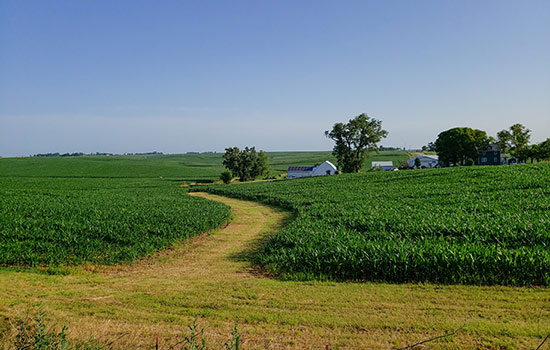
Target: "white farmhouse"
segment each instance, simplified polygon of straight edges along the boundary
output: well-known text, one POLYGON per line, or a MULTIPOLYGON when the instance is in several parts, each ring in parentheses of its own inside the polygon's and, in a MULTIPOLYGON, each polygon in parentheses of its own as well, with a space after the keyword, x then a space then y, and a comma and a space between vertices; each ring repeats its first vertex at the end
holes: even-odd
POLYGON ((287 178, 296 178, 316 176, 329 175, 333 175, 337 172, 337 168, 329 161, 326 161, 321 164, 317 166, 294 166, 288 167, 287 174, 288 172, 287 178))
POLYGON ((393 162, 391 161, 373 161, 371 164, 373 169, 374 168, 380 168, 384 170, 385 171, 392 171, 393 169, 393 162))
POLYGON ((415 163, 416 157, 420 159, 421 163, 420 167, 423 168, 434 168, 438 166, 439 164, 439 159, 437 155, 419 155, 415 157, 408 160, 407 161, 409 167, 414 168, 415 168, 415 163))

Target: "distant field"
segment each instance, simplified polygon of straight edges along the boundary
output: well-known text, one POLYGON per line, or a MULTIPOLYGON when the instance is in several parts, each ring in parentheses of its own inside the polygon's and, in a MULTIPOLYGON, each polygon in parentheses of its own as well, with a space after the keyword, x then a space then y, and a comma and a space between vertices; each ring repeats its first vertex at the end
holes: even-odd
POLYGON ((197 180, 210 180, 218 178, 223 169, 221 154, 194 154, 190 155, 153 155, 131 156, 96 156, 9 158, 0 159, 0 176, 29 177, 74 177, 97 178, 161 178, 159 177, 192 181, 197 180))
POLYGON ((265 202, 289 208, 297 214, 296 219, 268 242, 257 261, 270 271, 290 278, 385 281, 390 282, 432 282, 454 284, 550 285, 550 164, 490 167, 471 167, 367 173, 260 183, 202 187, 197 190, 228 196, 265 202))
MULTIPOLYGON (((222 153, 216 154, 190 154, 168 155, 104 156, 58 157, 0 158, 0 176, 31 177, 69 177, 112 178, 157 178, 174 179, 191 182, 196 181, 217 180, 224 169, 222 163, 222 153)), ((337 163, 330 152, 270 152, 269 154, 273 175, 286 172, 289 165, 312 165, 328 160, 337 163)), ((393 160, 395 165, 408 158, 407 152, 391 152, 373 153, 365 164, 365 169, 370 168, 372 160, 393 160)))

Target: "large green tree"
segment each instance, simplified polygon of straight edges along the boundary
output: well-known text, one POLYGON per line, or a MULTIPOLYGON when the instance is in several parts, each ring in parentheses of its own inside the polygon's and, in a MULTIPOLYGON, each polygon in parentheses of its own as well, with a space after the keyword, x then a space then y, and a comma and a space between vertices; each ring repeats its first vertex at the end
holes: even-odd
POLYGON ((546 140, 538 144, 538 155, 540 160, 550 160, 550 138, 547 138, 546 140))
POLYGON ((383 138, 387 136, 388 132, 382 129, 381 121, 369 117, 364 113, 345 123, 335 123, 331 131, 325 131, 325 135, 335 141, 335 145, 333 149, 333 155, 336 157, 340 170, 347 173, 359 172, 362 167, 365 160, 371 150, 378 151, 377 143, 383 138))
POLYGON ((257 153, 254 149, 254 153, 252 156, 253 162, 250 171, 250 176, 254 179, 259 176, 267 175, 269 172, 269 160, 267 155, 262 149, 257 153))
POLYGON ((520 160, 525 161, 529 156, 529 144, 528 146, 531 131, 521 124, 518 123, 513 125, 507 130, 502 130, 497 133, 497 141, 500 147, 501 151, 505 152, 509 152, 520 160))
POLYGON ((435 144, 433 142, 429 142, 431 143, 427 143, 429 144, 425 146, 422 146, 422 151, 433 151, 437 150, 435 148, 435 144))
POLYGON ((268 157, 264 151, 256 151, 255 147, 245 147, 245 149, 241 150, 237 147, 229 147, 231 148, 226 148, 223 157, 223 164, 226 169, 230 170, 234 177, 239 177, 239 181, 247 181, 250 179, 254 180, 256 177, 268 174, 269 170, 268 157))
POLYGON ((487 136, 486 132, 481 130, 464 127, 457 127, 441 132, 435 142, 435 148, 441 162, 446 165, 454 164, 455 165, 463 165, 471 160, 476 161, 480 154, 480 151, 488 147, 490 140, 487 136))
POLYGON ((223 164, 226 169, 230 170, 234 178, 239 176, 239 169, 240 149, 237 147, 230 147, 225 149, 225 152, 223 156, 223 164))
POLYGON ((531 163, 535 160, 539 161, 546 160, 550 160, 550 138, 547 138, 546 140, 538 144, 531 145, 529 148, 528 155, 529 153, 529 158, 531 158, 531 163))

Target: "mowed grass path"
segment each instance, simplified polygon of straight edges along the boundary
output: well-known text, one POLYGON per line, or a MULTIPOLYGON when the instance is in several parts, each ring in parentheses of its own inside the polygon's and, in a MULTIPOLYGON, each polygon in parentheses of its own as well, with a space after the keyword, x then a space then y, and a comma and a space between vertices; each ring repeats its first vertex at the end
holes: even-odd
POLYGON ((35 312, 38 304, 42 303, 51 324, 68 324, 71 338, 85 340, 91 337, 104 343, 118 339, 111 345, 116 348, 151 349, 158 334, 161 348, 167 349, 181 339, 194 315, 202 315, 197 322, 205 329, 212 349, 221 349, 233 325, 238 321, 244 349, 324 349, 328 343, 332 349, 392 349, 463 327, 458 333, 445 339, 429 343, 429 349, 535 349, 550 330, 550 291, 546 288, 530 288, 455 286, 424 284, 338 283, 332 282, 289 282, 268 278, 254 271, 243 255, 263 238, 279 230, 286 220, 292 219, 289 213, 257 203, 199 193, 195 195, 227 203, 233 210, 233 222, 211 234, 194 238, 174 248, 138 262, 112 267, 77 267, 65 276, 28 272, 17 272, 11 269, 0 270, 0 316, 0 328, 6 337, 11 333, 7 319, 35 312))

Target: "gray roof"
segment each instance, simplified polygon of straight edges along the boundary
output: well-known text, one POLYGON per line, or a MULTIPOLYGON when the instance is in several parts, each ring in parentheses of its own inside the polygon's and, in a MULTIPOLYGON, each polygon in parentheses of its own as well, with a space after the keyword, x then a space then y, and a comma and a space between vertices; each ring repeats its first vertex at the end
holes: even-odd
POLYGON ((430 155, 422 154, 424 155, 419 155, 416 157, 423 157, 430 158, 434 160, 438 160, 439 156, 438 158, 438 155, 430 155))
POLYGON ((490 144, 487 148, 488 149, 485 149, 486 152, 493 151, 500 151, 500 146, 496 143, 492 143, 494 144, 490 144))
POLYGON ((374 161, 371 163, 372 167, 377 167, 392 166, 393 168, 393 162, 391 161, 374 161))
POLYGON ((296 171, 301 171, 306 172, 313 171, 315 167, 311 166, 289 166, 287 172, 296 171))

